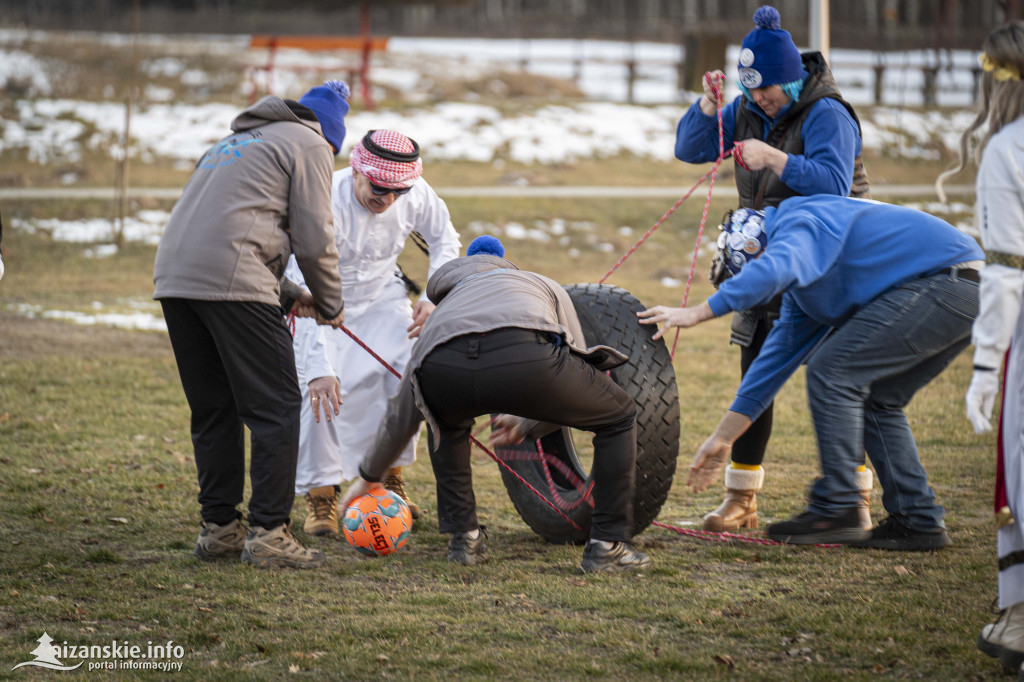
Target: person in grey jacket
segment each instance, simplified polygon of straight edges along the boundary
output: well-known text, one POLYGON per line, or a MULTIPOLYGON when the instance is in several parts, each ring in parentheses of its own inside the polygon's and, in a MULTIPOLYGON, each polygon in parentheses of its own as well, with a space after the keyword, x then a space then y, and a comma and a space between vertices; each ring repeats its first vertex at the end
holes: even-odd
POLYGON ((344 140, 348 87, 338 81, 330 81, 307 92, 298 102, 268 95, 240 114, 231 125, 233 133, 212 146, 199 161, 174 210, 158 246, 154 267, 155 297, 161 304, 182 383, 191 411, 191 431, 197 467, 202 526, 194 554, 201 559, 238 558, 258 566, 316 567, 326 560, 322 552, 306 549, 289 531, 299 434, 300 397, 291 337, 282 314, 293 307, 337 328, 345 318, 330 202, 330 183, 335 157, 344 140), (244 528, 237 508, 243 497, 245 468, 244 425, 251 431, 249 531, 244 528), (289 255, 294 254, 310 291, 300 289, 282 278, 289 255))
POLYGON ((470 464, 470 434, 476 416, 499 412, 490 445, 500 447, 539 437, 564 425, 594 432, 594 506, 591 535, 580 568, 587 573, 649 568, 651 559, 631 546, 636 444, 635 401, 603 371, 628 361, 619 351, 605 346, 588 348, 572 300, 560 284, 539 274, 522 271, 494 251, 475 253, 473 243, 465 256, 445 263, 428 281, 427 296, 437 306, 424 325, 396 395, 389 402, 387 416, 378 433, 376 448, 360 463, 360 476, 343 497, 342 507, 379 483, 424 417, 430 428, 430 456, 436 479, 439 531, 451 534, 447 559, 469 566, 487 561, 487 548, 477 519, 470 464))

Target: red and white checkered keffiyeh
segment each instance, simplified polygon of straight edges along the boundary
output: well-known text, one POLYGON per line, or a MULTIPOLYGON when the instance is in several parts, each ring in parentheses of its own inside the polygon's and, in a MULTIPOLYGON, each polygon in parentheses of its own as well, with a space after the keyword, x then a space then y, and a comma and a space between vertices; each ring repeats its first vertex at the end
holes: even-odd
MULTIPOLYGON (((398 162, 382 158, 367 150, 361 141, 353 147, 350 156, 350 164, 353 169, 368 178, 373 184, 383 187, 397 189, 412 186, 422 173, 422 160, 418 158, 413 162, 398 162)), ((384 149, 400 153, 412 153, 417 151, 409 137, 397 132, 389 130, 377 130, 371 134, 371 141, 384 149)))

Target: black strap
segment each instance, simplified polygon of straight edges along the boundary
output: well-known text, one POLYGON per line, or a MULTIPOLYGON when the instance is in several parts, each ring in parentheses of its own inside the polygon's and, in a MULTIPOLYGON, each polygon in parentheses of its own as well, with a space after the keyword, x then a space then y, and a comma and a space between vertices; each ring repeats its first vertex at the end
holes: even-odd
POLYGON ((1024 563, 1024 551, 1018 550, 999 558, 998 570, 1002 571, 1007 569, 1014 565, 1024 563))
POLYGON ((410 236, 415 244, 425 255, 429 256, 429 246, 421 233, 417 231, 413 231, 410 236))
POLYGON ((401 264, 396 263, 397 269, 395 273, 403 282, 410 295, 417 296, 422 292, 422 286, 421 286, 407 275, 401 265, 401 264))
POLYGON ((372 139, 372 134, 378 131, 371 130, 364 135, 362 142, 364 147, 371 153, 383 159, 401 163, 411 163, 416 161, 419 157, 419 146, 415 140, 408 138, 413 145, 414 151, 409 153, 393 151, 377 145, 372 139))
POLYGON ((980 283, 979 271, 972 268, 963 268, 951 267, 944 271, 945 274, 976 283, 980 283))

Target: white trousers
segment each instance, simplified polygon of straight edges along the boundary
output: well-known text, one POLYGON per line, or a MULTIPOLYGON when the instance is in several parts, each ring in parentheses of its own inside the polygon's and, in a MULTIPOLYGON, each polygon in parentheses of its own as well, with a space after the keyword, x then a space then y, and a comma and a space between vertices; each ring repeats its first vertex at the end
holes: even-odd
MULTIPOLYGON (((399 379, 341 330, 324 329, 328 356, 339 378, 343 403, 337 416, 329 423, 321 413, 321 421, 316 423, 311 409, 307 381, 300 381, 303 399, 302 406, 300 439, 295 491, 296 495, 304 495, 312 488, 338 484, 359 476, 358 467, 364 457, 375 445, 377 432, 386 413, 387 401, 397 390, 399 379)), ((412 324, 412 309, 404 284, 397 279, 386 287, 382 295, 370 304, 346 303, 345 326, 364 343, 401 374, 406 370, 414 341, 407 338, 407 328, 412 324)), ((415 460, 417 435, 406 446, 394 466, 410 465, 415 460)))
MULTIPOLYGON (((1022 331, 1023 318, 1018 323, 1005 369, 1006 377, 1003 397, 1001 427, 1002 431, 1004 475, 1008 501, 1015 522, 998 529, 998 557, 1003 558, 1014 552, 1024 552, 1024 335, 1022 331)), ((999 596, 1000 608, 1006 608, 1024 601, 1024 563, 1016 563, 999 572, 999 596)))

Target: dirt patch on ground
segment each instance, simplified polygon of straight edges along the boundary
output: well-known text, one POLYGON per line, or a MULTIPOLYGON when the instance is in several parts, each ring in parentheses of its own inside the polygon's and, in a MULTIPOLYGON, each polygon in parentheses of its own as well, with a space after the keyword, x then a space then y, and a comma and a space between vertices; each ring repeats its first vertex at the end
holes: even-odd
POLYGON ((59 321, 25 318, 10 313, 0 312, 0 361, 31 360, 55 356, 64 357, 71 356, 83 358, 140 357, 166 358, 172 355, 169 339, 165 333, 127 330, 103 326, 88 326, 59 321))

